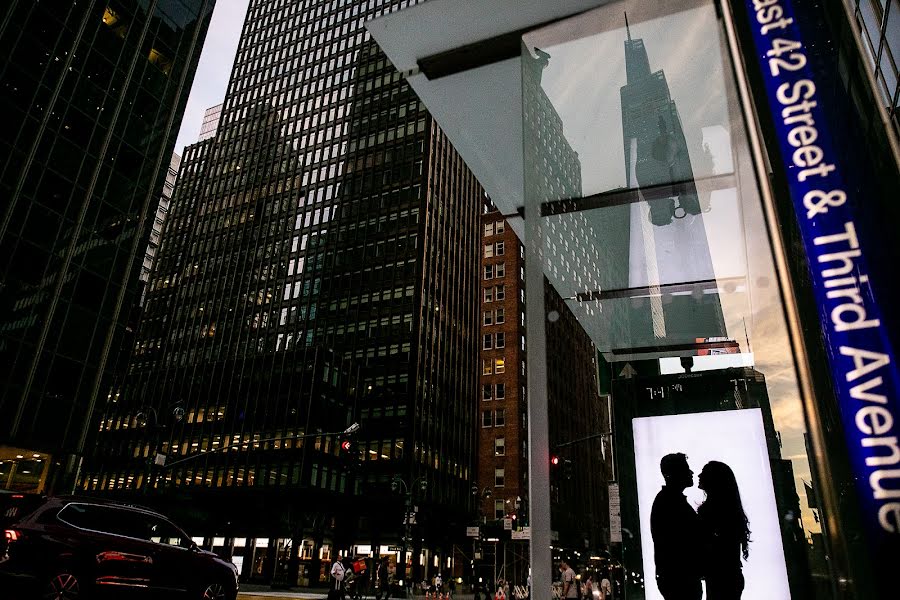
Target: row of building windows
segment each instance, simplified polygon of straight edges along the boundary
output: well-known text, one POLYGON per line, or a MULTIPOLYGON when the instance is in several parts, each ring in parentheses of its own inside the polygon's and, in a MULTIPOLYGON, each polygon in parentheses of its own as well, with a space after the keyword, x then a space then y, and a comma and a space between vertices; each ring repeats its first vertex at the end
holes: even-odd
POLYGON ((483 394, 482 398, 485 402, 494 399, 500 400, 505 398, 505 383, 497 383, 495 384, 483 384, 483 394))
POLYGON ((483 368, 482 375, 501 374, 505 372, 505 357, 499 357, 492 359, 483 359, 483 368))
POLYGON ((485 280, 489 280, 495 278, 501 278, 505 277, 505 262, 499 262, 501 263, 489 264, 484 264, 484 272, 483 276, 485 280))
POLYGON ((499 235, 505 232, 505 221, 501 220, 498 221, 484 224, 484 236, 486 237, 494 235, 499 235))
POLYGON ((496 301, 503 301, 505 298, 505 285, 496 285, 498 286, 487 287, 483 289, 484 299, 485 303, 496 301))
POLYGON ((505 308, 498 308, 492 311, 483 311, 483 325, 488 326, 496 324, 498 325, 505 323, 505 308))
POLYGON ((499 332, 492 334, 484 334, 482 348, 485 350, 505 348, 505 332, 499 332))
POLYGON ((499 427, 505 427, 506 423, 505 420, 505 409, 499 409, 482 411, 482 428, 499 427))
POLYGON ((484 245, 484 258, 491 258, 497 256, 501 256, 505 255, 505 241, 499 241, 493 243, 484 245))

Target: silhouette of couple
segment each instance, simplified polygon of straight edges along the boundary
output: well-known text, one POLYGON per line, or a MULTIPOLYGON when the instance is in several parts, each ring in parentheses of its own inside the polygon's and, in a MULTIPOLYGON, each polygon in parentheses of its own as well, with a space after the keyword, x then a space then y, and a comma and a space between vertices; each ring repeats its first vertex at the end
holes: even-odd
POLYGON ((750 533, 748 520, 742 506, 739 489, 732 469, 722 462, 711 461, 705 465, 698 479, 698 487, 706 493, 706 499, 695 512, 682 492, 693 485, 693 473, 684 454, 674 453, 663 456, 660 465, 665 484, 655 498, 651 513, 651 530, 654 546, 657 587, 665 600, 700 600, 702 596, 701 578, 706 580, 706 600, 740 600, 744 587, 741 557, 747 560, 750 533))

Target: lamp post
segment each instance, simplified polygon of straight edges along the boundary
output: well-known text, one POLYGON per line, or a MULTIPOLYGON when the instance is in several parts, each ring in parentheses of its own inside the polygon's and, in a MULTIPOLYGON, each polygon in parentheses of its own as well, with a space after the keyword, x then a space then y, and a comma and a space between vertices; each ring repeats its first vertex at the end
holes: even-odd
MULTIPOLYGON (((144 407, 135 416, 138 426, 144 428, 150 428, 152 434, 150 448, 147 460, 147 470, 142 487, 143 494, 148 494, 154 483, 154 466, 164 464, 164 456, 160 460, 158 451, 159 447, 159 436, 160 430, 169 428, 170 424, 161 422, 159 414, 154 407, 144 407)), ((172 424, 177 424, 183 420, 185 411, 180 402, 170 404, 166 414, 170 415, 172 424)))
POLYGON ((405 510, 404 521, 405 529, 400 563, 401 561, 403 569, 401 580, 406 579, 409 585, 405 586, 407 590, 411 588, 412 582, 408 579, 412 575, 406 573, 406 568, 407 556, 409 552, 409 544, 411 536, 411 528, 413 517, 412 512, 412 505, 413 491, 418 490, 424 492, 427 488, 427 479, 423 476, 419 476, 412 480, 411 486, 407 486, 405 480, 399 476, 395 476, 391 483, 392 491, 397 492, 402 491, 405 496, 405 510))

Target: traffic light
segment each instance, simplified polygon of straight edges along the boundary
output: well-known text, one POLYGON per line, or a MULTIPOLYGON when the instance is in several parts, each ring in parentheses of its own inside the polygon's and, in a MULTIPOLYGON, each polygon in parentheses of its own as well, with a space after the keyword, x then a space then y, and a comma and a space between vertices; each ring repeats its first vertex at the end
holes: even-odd
POLYGON ((568 480, 572 479, 574 475, 574 466, 572 460, 566 459, 563 465, 563 473, 564 477, 568 480))
POLYGON ((348 453, 352 450, 353 444, 350 440, 343 440, 341 443, 341 449, 344 453, 348 453))
POLYGON ((559 465, 560 461, 560 460, 559 456, 555 455, 551 455, 550 460, 550 464, 555 467, 559 465))

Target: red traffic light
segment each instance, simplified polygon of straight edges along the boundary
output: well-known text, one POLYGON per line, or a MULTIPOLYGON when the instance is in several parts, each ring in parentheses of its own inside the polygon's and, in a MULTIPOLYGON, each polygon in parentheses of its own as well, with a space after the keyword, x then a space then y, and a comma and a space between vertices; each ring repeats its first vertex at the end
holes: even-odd
POLYGON ((558 456, 554 455, 553 454, 550 458, 550 460, 551 464, 555 466, 559 464, 560 460, 558 456))
POLYGON ((341 442, 341 447, 342 451, 346 451, 345 452, 350 450, 352 445, 351 441, 347 440, 345 440, 341 442))

